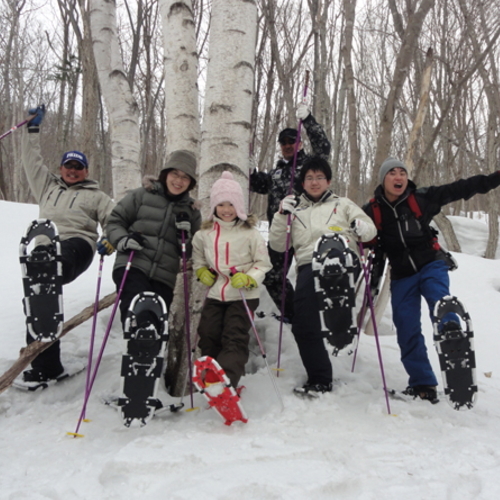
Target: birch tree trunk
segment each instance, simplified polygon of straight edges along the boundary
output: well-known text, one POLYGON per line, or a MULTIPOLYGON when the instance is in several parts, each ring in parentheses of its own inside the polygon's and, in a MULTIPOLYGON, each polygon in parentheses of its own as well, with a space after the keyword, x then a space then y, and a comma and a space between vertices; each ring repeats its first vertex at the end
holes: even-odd
MULTIPOLYGON (((167 126, 167 159, 171 152, 181 149, 191 151, 199 158, 200 128, 197 81, 198 61, 192 1, 161 0, 161 12, 163 29, 165 78, 165 118, 167 126)), ((178 274, 174 291, 174 297, 169 313, 169 339, 165 383, 171 396, 182 396, 189 387, 186 380, 191 353, 188 348, 187 335, 189 333, 192 350, 196 347, 196 332, 203 303, 200 297, 203 293, 200 286, 195 286, 190 265, 189 269, 183 270, 178 274), (187 295, 189 299, 189 332, 187 330, 185 309, 184 270, 187 275, 187 282, 191 290, 187 295)))
POLYGON ((140 167, 139 163, 140 153, 139 114, 138 106, 130 88, 124 68, 117 36, 116 19, 116 0, 91 0, 90 17, 94 54, 101 88, 109 118, 110 126, 113 191, 115 201, 119 200, 130 190, 140 186, 140 167))
POLYGON ((197 84, 198 60, 196 45, 195 25, 193 17, 193 6, 191 0, 161 0, 160 2, 163 30, 163 35, 165 83, 165 117, 168 131, 166 152, 168 157, 171 152, 181 149, 191 151, 199 158, 200 127, 197 84))
POLYGON ((202 135, 199 186, 199 197, 207 209, 210 189, 214 181, 218 179, 224 170, 230 170, 246 192, 248 188, 249 158, 249 146, 251 138, 251 121, 254 75, 257 16, 256 3, 252 0, 214 0, 212 4, 212 15, 210 36, 209 55, 202 135))

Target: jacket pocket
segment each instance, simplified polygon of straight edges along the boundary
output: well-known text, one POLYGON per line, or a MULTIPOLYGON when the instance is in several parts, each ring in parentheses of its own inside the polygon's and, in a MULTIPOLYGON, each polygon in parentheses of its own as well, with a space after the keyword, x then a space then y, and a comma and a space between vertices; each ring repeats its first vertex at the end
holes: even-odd
POLYGON ((74 204, 76 200, 76 199, 80 193, 78 192, 76 192, 75 195, 72 200, 69 206, 69 209, 72 209, 74 204))

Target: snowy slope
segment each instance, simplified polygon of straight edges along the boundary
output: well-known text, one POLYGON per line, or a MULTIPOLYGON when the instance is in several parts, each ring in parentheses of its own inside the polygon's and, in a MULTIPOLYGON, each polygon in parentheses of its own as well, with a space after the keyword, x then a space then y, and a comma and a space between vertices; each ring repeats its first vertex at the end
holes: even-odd
MULTIPOLYGON (((206 410, 203 398, 195 394, 195 402, 202 410, 172 414, 154 419, 145 428, 127 429, 121 423, 118 413, 100 403, 100 396, 118 392, 120 357, 124 344, 116 321, 88 407, 89 422, 81 427, 85 437, 77 440, 65 434, 75 428, 83 401, 84 374, 41 393, 30 394, 10 389, 0 395, 1 499, 57 500, 162 498, 176 500, 197 498, 226 500, 327 499, 474 499, 500 499, 500 374, 498 367, 500 311, 500 261, 487 261, 478 257, 484 249, 487 227, 481 222, 452 217, 465 253, 456 255, 460 268, 451 274, 452 292, 464 300, 475 326, 479 392, 477 407, 471 411, 455 412, 443 401, 436 406, 419 400, 409 403, 391 400, 391 416, 387 412, 374 338, 362 335, 355 373, 351 373, 352 358, 334 359, 335 391, 314 402, 300 400, 291 394, 293 386, 303 382, 305 376, 290 331, 285 326, 282 356, 283 372, 277 381, 286 408, 282 411, 256 345, 249 363, 243 400, 250 422, 226 427, 212 410, 206 410)), ((37 207, 0 201, 0 219, 3 237, 0 253, 2 340, 0 347, 0 370, 1 374, 13 363, 23 342, 24 322, 21 304, 22 288, 18 262, 18 242, 27 225, 37 214, 37 207)), ((388 310, 383 321, 381 342, 387 385, 404 389, 406 382, 388 310)), ((65 288, 65 313, 68 318, 90 304, 94 298, 98 259, 84 276, 65 288)), ((69 333, 62 341, 64 353, 87 357, 90 329, 90 321, 69 333)), ((271 364, 275 366, 279 324, 271 317, 256 320, 271 364)), ((439 373, 436 355, 432 346, 430 321, 424 312, 423 325, 434 369, 439 373)), ((113 291, 111 277, 112 258, 105 261, 102 295, 113 291)), ((98 346, 110 314, 109 308, 99 316, 98 346)), ((260 308, 269 313, 272 309, 267 293, 260 308)), ((161 389, 160 397, 167 402, 175 401, 161 389)))

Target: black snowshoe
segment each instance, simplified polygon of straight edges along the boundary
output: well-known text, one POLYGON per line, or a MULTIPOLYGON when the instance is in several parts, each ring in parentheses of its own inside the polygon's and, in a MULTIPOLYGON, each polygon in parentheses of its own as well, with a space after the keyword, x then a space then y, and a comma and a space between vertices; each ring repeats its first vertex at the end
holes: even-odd
POLYGON ((450 405, 456 410, 472 409, 476 400, 478 388, 477 388, 475 368, 475 358, 472 323, 469 315, 462 303, 454 296, 446 296, 437 302, 434 309, 434 343, 438 353, 444 388, 445 395, 450 405), (450 313, 454 313, 456 319, 450 318, 450 313), (465 330, 461 325, 460 320, 465 324, 465 330))
POLYGON ((349 249, 345 238, 337 234, 333 233, 324 235, 318 239, 313 255, 312 267, 316 292, 318 297, 320 312, 321 327, 329 344, 333 347, 333 355, 337 356, 340 352, 352 353, 357 339, 355 277, 359 272, 359 262, 354 263, 353 254, 349 249))
POLYGON ((27 329, 32 338, 37 341, 49 342, 57 339, 62 332, 63 325, 62 272, 61 250, 58 232, 54 223, 47 219, 39 219, 31 223, 20 243, 20 259, 24 291, 23 303, 26 316, 27 329), (38 243, 28 254, 28 247, 35 237, 38 243))
POLYGON ((162 404, 156 397, 159 381, 162 374, 165 350, 168 338, 167 319, 167 308, 162 298, 153 292, 142 292, 135 297, 130 305, 124 328, 124 337, 127 341, 127 353, 123 355, 121 368, 122 384, 122 395, 118 403, 120 407, 124 425, 128 427, 137 424, 142 427, 153 417, 156 409, 161 408, 162 404))

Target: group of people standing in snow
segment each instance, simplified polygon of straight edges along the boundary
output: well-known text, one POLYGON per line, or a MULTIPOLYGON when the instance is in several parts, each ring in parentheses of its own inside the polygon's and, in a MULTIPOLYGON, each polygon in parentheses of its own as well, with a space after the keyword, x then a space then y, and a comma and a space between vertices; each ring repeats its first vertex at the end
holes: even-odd
MULTIPOLYGON (((252 192, 268 195, 269 242, 267 246, 256 226, 257 219, 245 211, 245 197, 240 185, 229 172, 224 172, 211 188, 209 219, 202 223, 199 208, 189 193, 196 186, 196 158, 189 151, 174 151, 157 179, 148 178, 115 205, 88 176, 88 164, 84 154, 78 151, 66 152, 62 158, 59 175, 52 174, 42 161, 38 134, 44 115, 43 107, 37 108, 23 135, 23 162, 31 189, 40 206, 40 217, 49 218, 57 224, 61 241, 64 283, 69 283, 89 267, 96 249, 103 255, 117 251, 112 280, 120 286, 131 250, 135 254, 121 294, 120 309, 123 321, 133 297, 143 291, 155 291, 170 307, 176 276, 179 271, 183 235, 198 280, 209 288, 198 331, 201 354, 214 357, 226 372, 236 389, 249 356, 249 331, 251 323, 243 303, 243 297, 251 311, 257 310, 261 289, 265 286, 279 310, 284 296, 283 321, 290 324, 308 378, 298 392, 317 394, 331 391, 333 377, 330 357, 325 347, 311 265, 315 243, 321 235, 335 232, 344 235, 355 262, 360 258, 358 241, 375 245, 379 254, 387 257, 391 266, 392 309, 403 364, 409 376, 409 390, 423 399, 435 398, 437 382, 429 361, 420 322, 421 295, 425 298, 431 311, 436 301, 449 293, 448 263, 430 227, 431 220, 446 204, 494 189, 500 185, 500 173, 476 176, 441 186, 418 188, 408 177, 408 170, 401 161, 390 157, 379 167, 379 182, 374 199, 361 208, 350 200, 336 195, 331 191, 332 171, 328 161, 330 144, 323 129, 304 104, 296 111, 311 143, 312 155, 305 154, 297 129, 285 128, 278 137, 282 157, 271 172, 253 171, 249 177, 252 192), (294 254, 297 267, 296 289, 286 280, 285 251, 290 265, 294 254), (416 214, 411 205, 416 198, 421 213, 416 214), (99 240, 98 223, 104 229, 105 237, 99 240), (290 246, 286 248, 289 219, 290 224, 290 246), (296 169, 292 180, 294 157, 296 169)), ((25 380, 35 382, 55 378, 63 371, 58 341, 38 357, 23 375, 25 380)))

